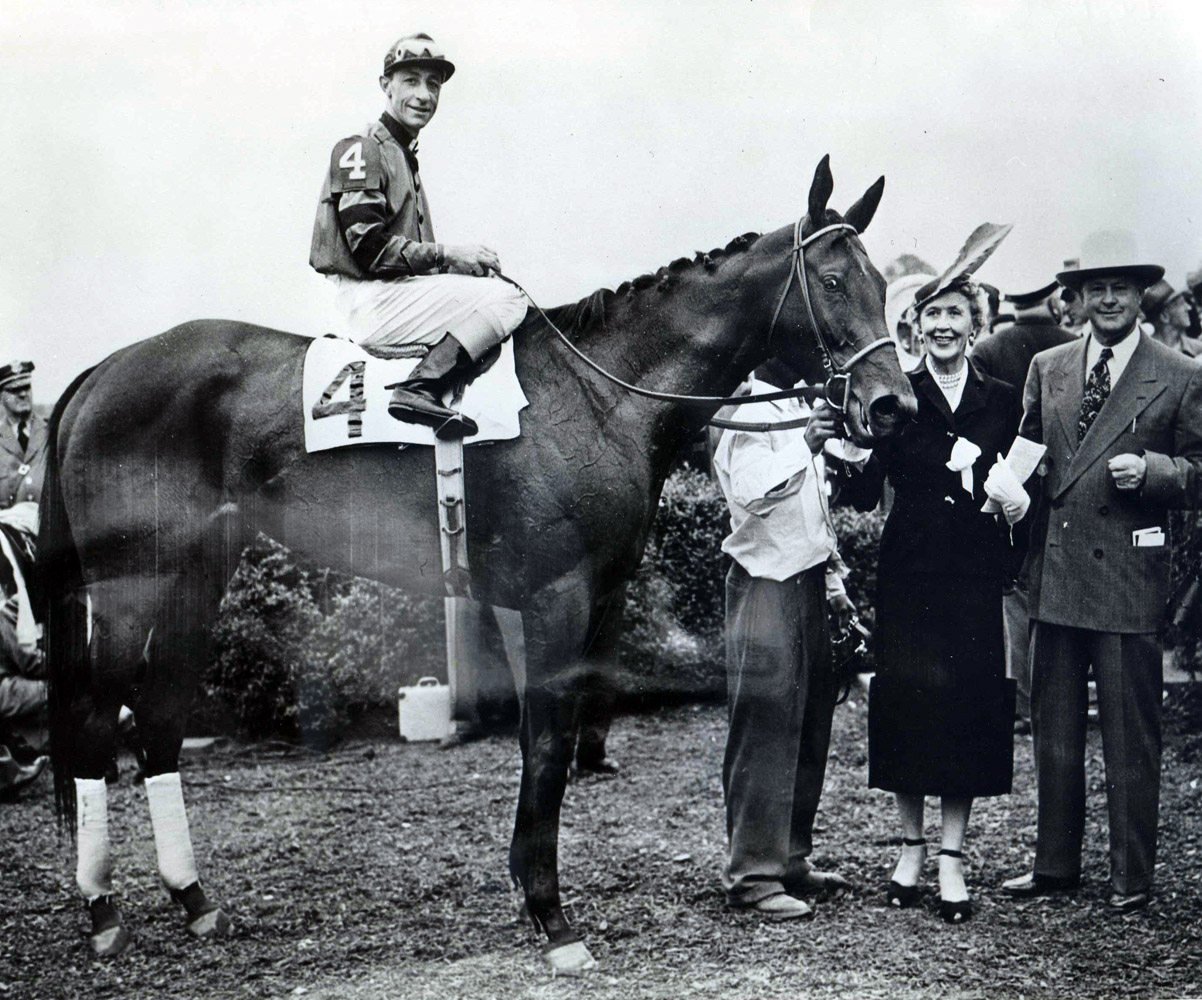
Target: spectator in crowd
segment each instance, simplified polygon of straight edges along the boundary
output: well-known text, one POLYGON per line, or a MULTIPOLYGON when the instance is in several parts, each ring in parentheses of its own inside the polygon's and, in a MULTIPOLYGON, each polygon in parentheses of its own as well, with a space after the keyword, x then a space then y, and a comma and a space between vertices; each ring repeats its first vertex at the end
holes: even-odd
POLYGON ((985 307, 982 311, 982 329, 977 339, 981 341, 994 331, 1001 316, 1001 293, 997 287, 986 283, 978 283, 979 294, 985 299, 985 307))
POLYGON ((1139 332, 1137 323, 1143 291, 1164 276, 1161 266, 1110 261, 1058 274, 1058 280, 1082 298, 1089 320, 1084 338, 1035 356, 1026 385, 1021 436, 1047 446, 1031 543, 1030 608, 1032 620, 1032 716, 1038 791, 1037 845, 1033 871, 1003 883, 1004 891, 1021 898, 1075 889, 1080 882, 1086 799, 1085 768, 1087 679, 1091 664, 1097 688, 1109 810, 1111 909, 1124 914, 1147 905, 1155 872, 1161 748, 1162 650, 1158 635, 1169 589, 1168 516, 1170 509, 1198 506, 1202 476, 1202 366, 1139 332))
MULTIPOLYGON (((1073 340, 1075 336, 1059 325, 1058 282, 1028 292, 1006 294, 1002 311, 1011 315, 1011 322, 975 345, 971 357, 973 365, 981 372, 1014 386, 1021 394, 1032 358, 1039 352, 1073 340)), ((1007 675, 1016 681, 1016 730, 1021 733, 1030 732, 1030 711, 1029 622, 1026 567, 1020 564, 1014 566, 1004 588, 1003 604, 1007 675)))
POLYGON ((903 844, 887 893, 890 905, 904 908, 916 903, 925 856, 924 797, 941 797, 942 831, 939 858, 940 916, 953 924, 971 919, 972 908, 964 878, 962 849, 973 798, 1008 793, 1011 787, 1013 688, 1005 679, 1001 606, 1004 575, 1010 560, 1010 526, 1022 518, 1030 501, 1004 462, 995 461, 1013 442, 1019 418, 1019 391, 977 370, 966 358, 967 347, 981 323, 979 291, 968 276, 985 258, 961 251, 964 264, 918 290, 915 312, 927 353, 923 365, 909 374, 919 404, 916 417, 897 438, 880 442, 862 477, 875 485, 855 503, 864 510, 880 491, 885 474, 896 492, 880 545, 876 628, 877 672, 870 689, 869 736, 869 784, 896 794, 903 844), (987 496, 1001 503, 1004 518, 981 512, 987 496))
POLYGON ((37 522, 36 504, 26 501, 0 511, 0 795, 8 796, 40 775, 49 761, 39 753, 46 743, 45 717, 47 694, 43 656, 38 644, 38 627, 34 620, 26 582, 32 568, 37 522))
POLYGON ((1191 306, 1185 292, 1174 290, 1168 281, 1161 279, 1144 292, 1141 305, 1144 316, 1153 326, 1152 337, 1172 349, 1180 351, 1190 357, 1198 357, 1202 352, 1202 343, 1191 336, 1191 306))
POLYGON ((887 286, 885 301, 886 327, 890 336, 896 343, 899 362, 903 371, 909 371, 921 361, 923 350, 920 340, 910 322, 910 309, 915 291, 931 279, 931 274, 911 274, 897 278, 887 286))
POLYGON ((0 367, 0 510, 21 502, 38 502, 44 473, 47 436, 47 420, 33 412, 31 376, 35 366, 32 361, 13 361, 0 367))
MULTIPOLYGON (((780 920, 812 916, 813 910, 800 896, 849 886, 842 876, 814 869, 810 862, 813 825, 825 774, 837 684, 832 664, 827 608, 848 625, 855 610, 844 589, 825 489, 823 448, 841 433, 841 415, 825 402, 811 410, 800 399, 748 404, 740 409, 739 420, 777 422, 810 417, 805 430, 764 433, 724 431, 714 455, 714 469, 731 514, 731 530, 721 548, 733 558, 726 584, 726 645, 729 729, 723 771, 729 852, 722 879, 728 903, 780 920)), ((768 392, 793 386, 798 377, 783 364, 775 361, 757 370, 752 392, 768 392)), ((843 441, 845 459, 861 461, 868 454, 843 441)))
POLYGON ((1062 286, 1057 294, 1060 304, 1060 325, 1075 336, 1081 336, 1088 320, 1081 297, 1071 288, 1062 286))
POLYGON ((1186 281, 1186 285, 1189 294, 1195 305, 1202 306, 1202 267, 1187 274, 1186 281))

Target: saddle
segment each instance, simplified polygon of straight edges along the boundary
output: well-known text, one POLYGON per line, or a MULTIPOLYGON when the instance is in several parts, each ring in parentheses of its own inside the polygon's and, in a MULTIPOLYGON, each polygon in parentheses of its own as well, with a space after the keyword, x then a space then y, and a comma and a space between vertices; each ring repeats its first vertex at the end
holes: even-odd
MULTIPOLYGON (((392 393, 385 387, 404 380, 428 350, 423 344, 366 349, 344 338, 328 336, 312 340, 305 354, 302 378, 302 416, 306 451, 310 453, 344 447, 370 444, 435 445, 435 435, 429 427, 395 420, 386 411, 392 393)), ((486 354, 462 392, 461 411, 479 425, 478 433, 465 439, 467 444, 514 439, 520 435, 520 412, 528 403, 516 374, 512 340, 505 341, 491 358, 486 354)))

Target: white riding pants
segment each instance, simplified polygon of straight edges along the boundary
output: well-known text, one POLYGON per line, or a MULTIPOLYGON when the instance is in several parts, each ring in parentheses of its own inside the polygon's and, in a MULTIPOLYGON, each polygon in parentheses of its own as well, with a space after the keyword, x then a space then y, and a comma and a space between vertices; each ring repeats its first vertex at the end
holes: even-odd
POLYGON ((338 288, 334 305, 346 324, 345 334, 364 346, 389 346, 411 344, 434 345, 450 332, 474 360, 509 336, 525 317, 528 301, 515 287, 499 279, 455 274, 436 274, 388 280, 358 280, 338 275, 330 276, 338 288))

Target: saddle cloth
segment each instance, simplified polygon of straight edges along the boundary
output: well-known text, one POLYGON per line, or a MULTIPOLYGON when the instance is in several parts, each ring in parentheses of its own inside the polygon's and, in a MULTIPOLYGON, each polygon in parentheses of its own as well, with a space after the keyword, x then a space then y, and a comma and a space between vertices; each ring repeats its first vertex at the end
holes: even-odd
MULTIPOLYGON (((391 392, 383 387, 404 380, 419 361, 418 357, 386 359, 373 356, 352 341, 329 336, 315 339, 307 350, 303 364, 302 391, 305 446, 309 453, 341 447, 381 443, 435 445, 433 430, 425 426, 396 420, 386 412, 391 392)), ((512 338, 503 343, 498 361, 465 389, 461 411, 476 421, 480 432, 465 439, 464 444, 517 438, 520 434, 519 412, 529 404, 516 375, 512 338)))

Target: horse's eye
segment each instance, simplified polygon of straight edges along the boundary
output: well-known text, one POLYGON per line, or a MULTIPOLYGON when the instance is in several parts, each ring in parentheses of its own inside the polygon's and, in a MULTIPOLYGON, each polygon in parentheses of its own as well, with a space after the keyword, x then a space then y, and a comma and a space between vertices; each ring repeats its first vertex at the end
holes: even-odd
POLYGON ((839 281, 836 277, 828 275, 822 278, 823 287, 828 291, 837 291, 839 287, 839 281))

